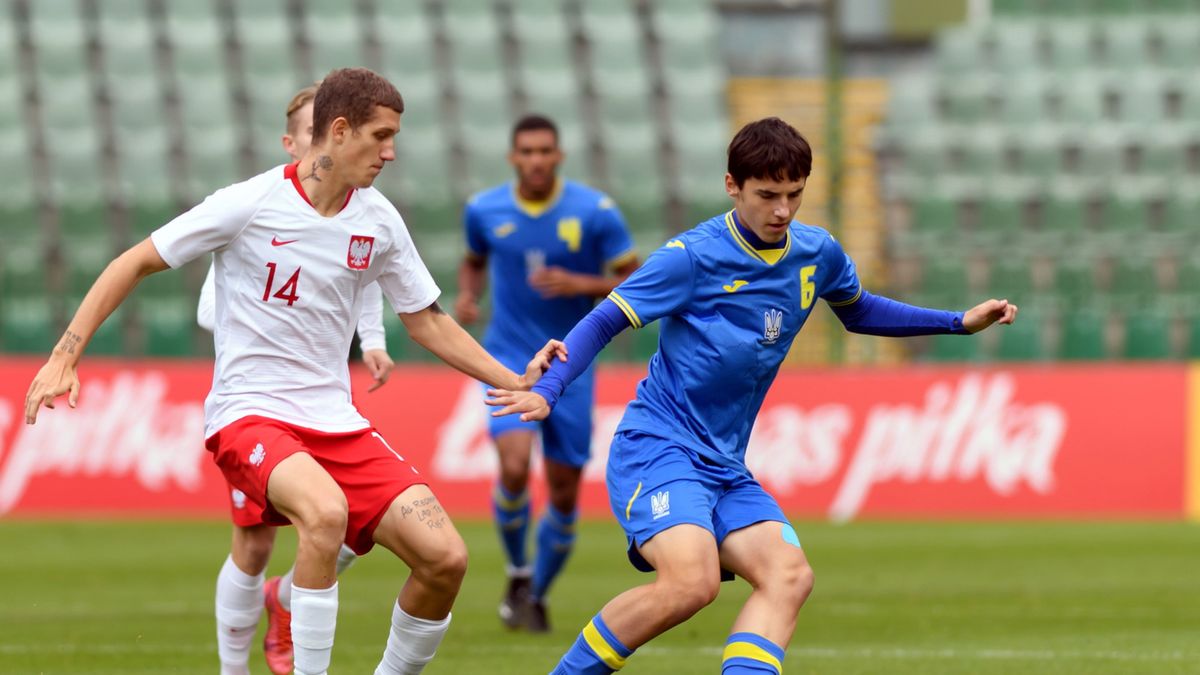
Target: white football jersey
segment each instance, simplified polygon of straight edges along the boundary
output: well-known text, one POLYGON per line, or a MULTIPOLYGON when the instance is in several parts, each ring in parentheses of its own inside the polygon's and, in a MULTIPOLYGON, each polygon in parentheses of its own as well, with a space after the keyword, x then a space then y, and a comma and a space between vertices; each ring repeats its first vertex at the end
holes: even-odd
POLYGON ((317 213, 305 196, 294 165, 286 165, 220 190, 150 235, 163 260, 174 268, 213 251, 217 297, 214 334, 216 357, 213 386, 205 403, 206 438, 243 416, 259 415, 309 429, 333 433, 360 430, 370 426, 351 403, 347 355, 366 286, 376 281, 397 313, 417 312, 433 304, 440 291, 417 252, 400 214, 375 188, 353 190, 340 213, 327 218, 317 213))

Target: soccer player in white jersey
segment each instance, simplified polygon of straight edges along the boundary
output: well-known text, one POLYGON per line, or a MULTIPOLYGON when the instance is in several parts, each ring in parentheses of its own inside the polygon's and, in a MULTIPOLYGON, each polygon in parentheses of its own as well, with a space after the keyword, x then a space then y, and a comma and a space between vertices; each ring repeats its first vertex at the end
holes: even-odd
POLYGON ((377 281, 414 341, 466 375, 503 388, 528 389, 554 358, 566 359, 561 343, 550 341, 519 376, 499 363, 437 305, 439 290, 419 256, 399 212, 371 185, 393 153, 404 102, 392 84, 367 69, 336 69, 325 78, 314 101, 313 143, 305 158, 220 190, 115 259, 97 279, 46 363, 32 381, 26 400, 25 423, 35 424, 40 407, 66 393, 73 408, 81 390, 76 368, 91 336, 143 277, 216 252, 216 363, 213 386, 205 405, 207 446, 227 479, 263 509, 267 523, 296 525, 298 541, 292 591, 292 632, 297 675, 325 674, 330 664, 338 607, 335 562, 343 540, 361 555, 379 542, 412 569, 393 607, 390 635, 376 675, 418 673, 430 661, 449 624, 450 612, 466 570, 466 546, 423 478, 351 405, 346 355, 365 286, 377 281))
MULTIPOLYGON (((285 675, 293 671, 293 655, 290 629, 292 571, 264 581, 265 571, 272 554, 277 527, 264 523, 262 508, 246 499, 244 493, 229 485, 231 517, 234 526, 230 554, 222 566, 217 579, 215 604, 217 643, 222 675, 249 675, 250 645, 264 609, 267 615, 267 625, 263 640, 264 657, 273 675, 285 675)), ((385 333, 382 321, 382 292, 377 283, 366 286, 357 326, 363 362, 375 381, 367 391, 373 391, 386 383, 394 364, 386 350, 385 333)), ((286 130, 281 140, 283 148, 295 163, 306 155, 311 145, 313 101, 320 83, 316 82, 302 89, 293 96, 286 109, 286 130)), ((211 264, 199 296, 197 319, 200 326, 211 332, 215 329, 216 300, 215 267, 211 264)), ((356 553, 343 543, 337 557, 338 576, 357 559, 356 553)))

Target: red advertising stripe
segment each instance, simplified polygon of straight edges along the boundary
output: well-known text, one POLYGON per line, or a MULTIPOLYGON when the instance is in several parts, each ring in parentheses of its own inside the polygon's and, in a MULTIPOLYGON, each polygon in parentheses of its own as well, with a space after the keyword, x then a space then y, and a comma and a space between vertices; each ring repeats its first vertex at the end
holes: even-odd
MULTIPOLYGON (((1186 512, 1188 367, 1181 364, 1026 367, 994 369, 926 368, 871 370, 783 371, 758 419, 748 454, 750 467, 790 514, 840 519, 870 517, 998 518, 1011 517, 1183 517, 1186 512)), ((225 486, 202 444, 202 403, 211 379, 211 363, 86 360, 81 372, 83 391, 78 409, 43 410, 34 428, 21 423, 25 389, 40 362, 0 358, 0 514, 224 515, 228 510, 225 486)), ((488 437, 480 387, 443 366, 404 366, 380 390, 366 395, 367 374, 354 370, 358 405, 390 443, 421 468, 452 515, 486 516, 497 461, 488 437)), ((603 479, 609 439, 644 370, 630 366, 599 371, 593 450, 596 457, 585 472, 584 513, 609 514, 603 479)), ((535 480, 534 499, 542 499, 541 483, 535 480)))

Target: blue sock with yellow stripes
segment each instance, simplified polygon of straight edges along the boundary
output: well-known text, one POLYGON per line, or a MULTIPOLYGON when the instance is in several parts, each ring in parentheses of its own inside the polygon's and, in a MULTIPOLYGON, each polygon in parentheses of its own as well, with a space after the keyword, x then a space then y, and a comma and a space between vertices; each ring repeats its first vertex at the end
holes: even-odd
POLYGON ((526 539, 530 515, 530 506, 528 490, 514 494, 507 491, 501 484, 497 483, 493 492, 493 511, 498 530, 510 564, 514 568, 525 567, 527 563, 526 546, 526 539))
POLYGON ((766 673, 777 675, 781 674, 784 650, 758 634, 747 632, 739 632, 730 635, 725 645, 721 675, 762 675, 766 673))
POLYGON ((575 538, 575 526, 577 512, 561 513, 552 505, 547 505, 546 511, 539 523, 536 537, 537 547, 535 559, 531 594, 534 599, 542 599, 550 585, 561 571, 571 552, 575 538))
POLYGON ((584 628, 575 642, 550 675, 606 675, 621 669, 634 650, 626 648, 607 627, 598 613, 584 628))

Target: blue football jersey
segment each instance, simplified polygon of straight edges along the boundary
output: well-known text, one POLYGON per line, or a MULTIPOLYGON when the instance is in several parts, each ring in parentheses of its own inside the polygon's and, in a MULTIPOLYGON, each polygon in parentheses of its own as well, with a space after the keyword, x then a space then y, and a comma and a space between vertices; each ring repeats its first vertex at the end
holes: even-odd
POLYGON ((544 298, 528 283, 529 275, 543 267, 554 266, 578 273, 602 275, 606 268, 622 264, 635 256, 633 242, 622 216, 613 201, 603 193, 576 182, 560 179, 552 197, 544 203, 530 203, 520 199, 512 182, 479 193, 468 202, 463 215, 469 251, 489 260, 492 315, 483 344, 494 354, 520 360, 521 366, 551 338, 561 339, 595 305, 595 298, 585 296, 544 298))
POLYGON ((765 396, 794 339, 819 297, 836 306, 852 304, 862 295, 854 264, 826 230, 792 221, 783 248, 758 251, 741 235, 733 211, 709 220, 667 242, 609 296, 636 329, 661 318, 658 352, 650 359, 647 377, 638 384, 636 399, 629 405, 617 430, 632 430, 674 440, 717 462, 745 470, 744 457, 752 426, 765 396))

